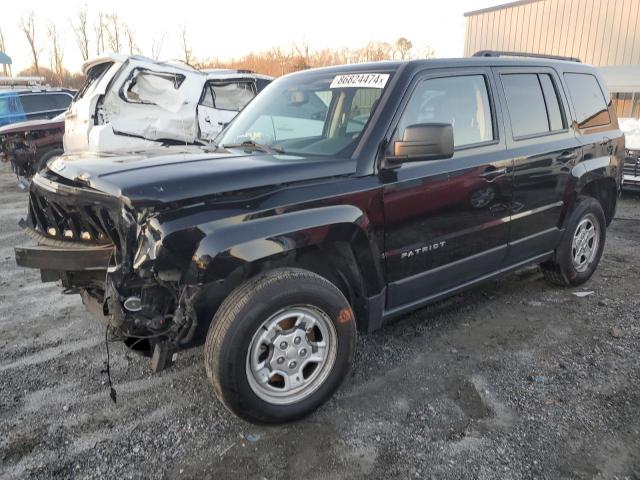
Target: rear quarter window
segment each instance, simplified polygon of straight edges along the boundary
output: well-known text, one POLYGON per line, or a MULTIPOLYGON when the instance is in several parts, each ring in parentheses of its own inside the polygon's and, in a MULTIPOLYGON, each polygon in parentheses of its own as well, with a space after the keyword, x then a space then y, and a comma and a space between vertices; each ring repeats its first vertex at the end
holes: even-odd
POLYGON ((568 87, 569 92, 576 114, 576 120, 580 129, 584 129, 592 127, 607 125, 611 122, 606 99, 595 76, 589 74, 565 73, 564 77, 568 87))

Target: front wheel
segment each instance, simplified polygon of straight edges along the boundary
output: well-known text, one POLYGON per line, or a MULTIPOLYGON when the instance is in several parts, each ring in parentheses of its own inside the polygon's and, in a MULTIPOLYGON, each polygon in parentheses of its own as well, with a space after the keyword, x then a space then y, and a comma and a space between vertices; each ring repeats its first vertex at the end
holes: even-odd
POLYGON ((578 286, 587 281, 595 272, 604 248, 606 236, 606 219, 600 203, 592 197, 579 197, 578 203, 569 220, 563 237, 556 251, 556 257, 553 261, 545 262, 541 267, 546 279, 555 284, 570 286, 578 286))
POLYGON ((227 297, 218 310, 210 327, 205 346, 205 364, 207 373, 217 396, 229 410, 246 420, 259 423, 280 423, 298 419, 312 412, 331 397, 350 370, 356 344, 356 326, 352 310, 342 293, 329 281, 311 272, 299 269, 278 269, 257 275, 238 287, 227 297))

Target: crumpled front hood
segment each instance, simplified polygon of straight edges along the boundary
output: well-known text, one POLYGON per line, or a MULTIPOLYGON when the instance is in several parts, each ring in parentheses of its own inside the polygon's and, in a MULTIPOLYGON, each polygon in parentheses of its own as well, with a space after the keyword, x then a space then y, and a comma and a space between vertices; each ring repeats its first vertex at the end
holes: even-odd
POLYGON ((62 177, 121 198, 126 203, 138 207, 203 198, 217 194, 244 191, 249 189, 273 185, 277 186, 293 182, 349 174, 355 170, 354 161, 342 159, 338 160, 324 157, 306 157, 287 155, 237 152, 241 153, 212 153, 196 147, 166 147, 159 149, 124 155, 86 152, 61 156, 49 164, 49 169, 62 177))

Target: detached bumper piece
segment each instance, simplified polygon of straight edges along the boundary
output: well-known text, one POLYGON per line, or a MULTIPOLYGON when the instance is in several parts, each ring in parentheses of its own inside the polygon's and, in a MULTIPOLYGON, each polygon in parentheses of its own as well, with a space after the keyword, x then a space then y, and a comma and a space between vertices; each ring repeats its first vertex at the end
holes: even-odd
POLYGON ((34 246, 32 247, 18 247, 14 248, 16 261, 19 266, 30 268, 36 268, 42 270, 67 271, 98 270, 106 270, 114 250, 113 246, 98 246, 92 247, 62 248, 47 246, 34 246))

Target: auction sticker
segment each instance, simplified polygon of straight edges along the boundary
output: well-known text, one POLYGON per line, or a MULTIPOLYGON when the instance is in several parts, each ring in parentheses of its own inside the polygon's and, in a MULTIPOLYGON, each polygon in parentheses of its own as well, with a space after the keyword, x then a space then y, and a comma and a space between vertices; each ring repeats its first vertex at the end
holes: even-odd
POLYGON ((376 88, 380 89, 384 88, 389 78, 389 74, 379 73, 367 73, 363 74, 359 74, 337 75, 333 80, 329 88, 376 88))

